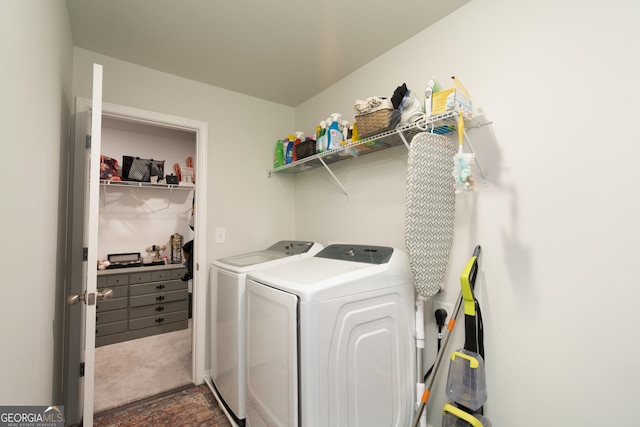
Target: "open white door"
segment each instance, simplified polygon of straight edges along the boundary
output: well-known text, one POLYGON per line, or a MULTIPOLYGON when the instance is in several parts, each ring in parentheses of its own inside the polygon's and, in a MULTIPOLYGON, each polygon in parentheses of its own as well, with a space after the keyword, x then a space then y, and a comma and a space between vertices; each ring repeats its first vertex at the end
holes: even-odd
POLYGON ((96 268, 97 262, 100 162, 102 107, 102 66, 94 63, 93 74, 93 88, 90 137, 87 141, 84 162, 85 177, 84 186, 84 220, 82 236, 83 255, 82 272, 82 286, 80 294, 72 294, 67 296, 67 302, 72 305, 71 310, 79 310, 80 340, 79 350, 80 370, 78 389, 78 409, 82 415, 82 422, 85 427, 93 425, 94 364, 95 349, 96 303, 97 299, 105 299, 111 297, 111 290, 106 289, 98 294, 96 268))

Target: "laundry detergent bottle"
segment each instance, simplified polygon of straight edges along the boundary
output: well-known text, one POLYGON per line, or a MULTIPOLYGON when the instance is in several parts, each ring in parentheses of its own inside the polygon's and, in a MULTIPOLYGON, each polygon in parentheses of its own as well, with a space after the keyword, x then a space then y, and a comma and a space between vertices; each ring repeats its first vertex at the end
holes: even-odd
POLYGON ((284 165, 284 141, 282 140, 278 140, 276 144, 276 145, 274 153, 274 168, 278 168, 284 165))
POLYGON ((293 135, 289 135, 289 137, 285 139, 284 143, 285 157, 285 164, 289 164, 293 162, 294 142, 295 136, 293 135))

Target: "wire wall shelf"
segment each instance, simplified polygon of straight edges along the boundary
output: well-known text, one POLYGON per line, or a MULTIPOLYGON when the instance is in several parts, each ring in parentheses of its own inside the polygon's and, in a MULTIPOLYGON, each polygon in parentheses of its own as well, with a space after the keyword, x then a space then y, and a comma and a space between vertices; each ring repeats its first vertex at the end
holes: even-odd
MULTIPOLYGON (((340 148, 319 153, 282 166, 271 170, 275 172, 297 173, 364 155, 391 148, 404 144, 408 149, 411 139, 420 132, 431 132, 439 134, 446 134, 456 131, 456 123, 460 110, 451 110, 435 116, 420 119, 411 123, 399 126, 394 129, 349 143, 340 148)), ((483 126, 489 123, 480 123, 474 118, 469 119, 466 112, 465 129, 483 126)))
MULTIPOLYGON (((392 130, 387 131, 349 143, 340 148, 319 153, 310 156, 268 171, 269 176, 273 173, 298 173, 324 166, 348 197, 348 193, 330 169, 328 165, 346 160, 403 145, 408 149, 414 136, 422 132, 432 132, 438 134, 454 134, 457 139, 457 119, 462 111, 465 124, 465 140, 472 152, 474 151, 466 134, 466 130, 491 124, 491 122, 481 122, 466 110, 455 109, 429 117, 423 117, 411 123, 401 125, 392 130)), ((481 170, 483 177, 485 173, 481 170)))

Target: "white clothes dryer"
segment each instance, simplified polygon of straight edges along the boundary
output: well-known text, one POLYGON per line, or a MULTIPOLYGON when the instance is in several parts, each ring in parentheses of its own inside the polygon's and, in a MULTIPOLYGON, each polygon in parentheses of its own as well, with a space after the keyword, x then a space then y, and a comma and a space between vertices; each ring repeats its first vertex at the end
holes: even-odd
POLYGON ((213 392, 230 421, 235 425, 244 426, 246 414, 246 367, 245 360, 246 330, 245 326, 246 314, 245 294, 247 273, 266 268, 289 263, 313 256, 324 247, 319 243, 306 241, 287 241, 278 242, 264 250, 244 254, 221 259, 214 261, 210 273, 210 335, 209 362, 211 386, 213 392))
POLYGON ((337 426, 362 427, 404 427, 411 424, 415 395, 414 287, 407 255, 403 251, 389 247, 339 244, 328 246, 316 255, 298 262, 249 273, 247 284, 247 425, 251 427, 277 426, 282 427, 333 427, 337 426))

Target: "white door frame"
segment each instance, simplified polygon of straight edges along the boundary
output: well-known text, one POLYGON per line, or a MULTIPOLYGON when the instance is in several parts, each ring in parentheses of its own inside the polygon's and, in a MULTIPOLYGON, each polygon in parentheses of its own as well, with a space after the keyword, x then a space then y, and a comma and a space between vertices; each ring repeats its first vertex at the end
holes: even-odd
POLYGON ((207 162, 208 126, 207 122, 114 104, 102 103, 103 116, 174 129, 195 132, 196 136, 196 160, 197 182, 195 189, 195 222, 194 228, 195 238, 194 257, 193 304, 192 377, 195 384, 202 384, 204 380, 205 369, 206 327, 206 315, 207 273, 206 269, 207 209, 207 162))

